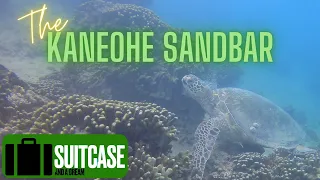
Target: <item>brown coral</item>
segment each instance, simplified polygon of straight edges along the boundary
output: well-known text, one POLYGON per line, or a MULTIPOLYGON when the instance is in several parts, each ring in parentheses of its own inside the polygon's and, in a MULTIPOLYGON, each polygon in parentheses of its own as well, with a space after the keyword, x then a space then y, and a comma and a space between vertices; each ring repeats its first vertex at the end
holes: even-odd
POLYGON ((31 111, 35 108, 42 105, 47 102, 47 99, 38 95, 31 90, 28 84, 23 81, 14 73, 5 68, 4 66, 0 65, 0 127, 3 127, 3 123, 8 121, 15 115, 20 113, 24 113, 27 111, 31 111))
POLYGON ((74 95, 72 96, 64 96, 57 102, 53 101, 35 110, 32 115, 28 114, 20 114, 14 117, 15 119, 5 126, 10 127, 15 131, 19 130, 24 132, 37 133, 77 133, 81 131, 85 133, 106 133, 111 134, 115 133, 120 134, 125 134, 131 144, 137 142, 143 142, 147 147, 150 153, 157 154, 170 151, 171 147, 170 142, 176 139, 177 130, 172 126, 172 122, 178 118, 175 115, 167 110, 155 104, 138 102, 126 102, 110 100, 103 100, 87 96, 74 95))
MULTIPOLYGON (((254 179, 269 180, 288 180, 286 179, 295 180, 315 180, 318 174, 317 170, 320 166, 320 153, 312 153, 298 156, 293 154, 292 152, 284 149, 278 149, 268 157, 258 153, 245 153, 233 156, 231 161, 232 167, 230 173, 226 174, 224 171, 220 171, 212 172, 208 179, 215 180, 231 180, 235 179, 248 180, 254 179)), ((225 162, 219 166, 223 166, 227 163, 225 162)))

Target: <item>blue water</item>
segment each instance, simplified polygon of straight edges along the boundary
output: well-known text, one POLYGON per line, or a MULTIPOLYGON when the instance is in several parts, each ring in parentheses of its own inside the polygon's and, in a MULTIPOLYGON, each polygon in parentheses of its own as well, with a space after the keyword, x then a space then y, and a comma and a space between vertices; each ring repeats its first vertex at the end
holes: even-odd
MULTIPOLYGON (((182 27, 189 29, 208 29, 228 31, 264 31, 266 30, 272 32, 275 40, 274 45, 274 64, 244 65, 245 74, 242 80, 243 82, 240 87, 261 93, 268 98, 282 107, 291 105, 298 110, 305 112, 308 119, 307 125, 316 128, 315 124, 319 126, 320 118, 318 114, 319 109, 320 91, 320 61, 319 57, 320 47, 319 43, 320 39, 320 24, 319 22, 320 2, 308 0, 302 1, 290 1, 286 0, 282 1, 270 0, 266 1, 246 0, 225 0, 221 1, 215 0, 204 0, 200 1, 182 0, 156 0, 151 8, 166 22, 173 26, 182 27)), ((320 126, 316 131, 320 132, 320 126)))

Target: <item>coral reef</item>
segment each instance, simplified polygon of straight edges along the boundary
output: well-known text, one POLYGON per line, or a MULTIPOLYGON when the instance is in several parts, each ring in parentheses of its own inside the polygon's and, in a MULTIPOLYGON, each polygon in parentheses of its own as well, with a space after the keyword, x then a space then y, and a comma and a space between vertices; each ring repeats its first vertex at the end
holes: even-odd
POLYGON ((149 153, 153 154, 166 153, 170 151, 171 147, 170 142, 176 139, 176 135, 177 131, 172 124, 177 118, 174 114, 163 108, 155 104, 134 102, 127 102, 108 100, 103 100, 87 96, 74 95, 70 96, 65 96, 61 98, 56 102, 52 101, 39 108, 32 113, 26 114, 18 114, 4 127, 10 127, 11 131, 17 131, 33 133, 76 133, 80 132, 87 133, 91 133, 124 134, 128 139, 131 145, 137 142, 141 142, 146 146, 149 153))
MULTIPOLYGON (((176 135, 177 131, 172 124, 177 118, 174 114, 163 108, 152 103, 126 102, 110 100, 104 100, 82 95, 73 95, 71 96, 62 96, 56 101, 52 101, 35 110, 32 112, 20 111, 14 108, 17 112, 8 122, 3 124, 3 128, 0 129, 0 135, 1 137, 7 134, 26 133, 90 133, 123 134, 128 138, 130 147, 129 158, 129 173, 124 179, 162 179, 169 180, 173 179, 182 180, 188 176, 189 158, 188 154, 179 154, 175 157, 171 157, 167 155, 171 150, 170 142, 176 139, 176 135)), ((23 102, 28 100, 26 96, 21 96, 19 100, 23 102)))
MULTIPOLYGON (((36 93, 51 100, 58 100, 59 98, 68 94, 63 83, 59 80, 51 79, 46 78, 44 79, 41 78, 40 80, 36 82, 31 84, 31 89, 36 93)), ((70 92, 69 93, 70 95, 70 92)))
POLYGON ((129 157, 129 170, 127 176, 123 180, 139 179, 148 180, 162 179, 165 180, 183 180, 187 178, 189 173, 188 174, 189 162, 189 158, 188 154, 184 153, 179 153, 176 157, 171 158, 163 154, 157 157, 153 157, 145 153, 144 146, 140 146, 136 142, 135 147, 135 153, 129 157))
MULTIPOLYGON (((101 0, 93 0, 85 3, 78 9, 71 26, 75 30, 82 31, 90 26, 89 30, 94 31, 102 29, 109 32, 116 31, 145 31, 149 30, 153 31, 155 35, 153 43, 155 51, 153 55, 155 59, 155 63, 149 65, 127 64, 113 64, 109 63, 105 66, 100 64, 96 65, 70 65, 66 67, 64 77, 71 77, 76 80, 78 84, 86 86, 89 82, 96 87, 106 84, 110 87, 114 87, 114 82, 124 84, 123 86, 133 87, 144 96, 149 96, 155 99, 167 100, 171 100, 177 96, 176 92, 181 92, 179 88, 180 80, 182 76, 188 73, 199 74, 208 74, 206 79, 209 80, 214 77, 216 78, 220 87, 231 86, 236 84, 242 74, 241 69, 237 66, 227 64, 211 65, 171 64, 169 65, 163 62, 162 58, 163 40, 163 33, 170 31, 174 31, 178 33, 180 30, 171 27, 162 21, 158 16, 148 9, 134 5, 105 2, 101 0)), ((120 87, 115 87, 117 92, 120 87)), ((128 93, 121 93, 122 95, 128 93)))
POLYGON ((55 133, 90 133, 123 134, 129 139, 129 173, 124 179, 164 179, 169 180, 173 179, 182 180, 188 176, 189 158, 188 153, 181 153, 174 157, 167 156, 171 149, 170 142, 177 139, 177 129, 171 124, 177 119, 176 115, 161 107, 155 104, 139 102, 128 102, 109 100, 104 100, 85 95, 55 96, 59 94, 61 87, 57 86, 55 90, 46 92, 45 88, 53 87, 54 83, 60 84, 56 81, 37 83, 37 88, 33 87, 39 93, 57 100, 48 102, 41 106, 33 104, 28 105, 34 108, 27 109, 21 106, 31 101, 30 97, 25 95, 23 87, 15 84, 22 85, 31 92, 28 85, 22 81, 14 74, 6 70, 1 72, 4 80, 2 92, 13 95, 5 98, 14 113, 7 122, 3 122, 0 131, 0 138, 7 134, 34 133, 46 134, 55 133), (11 78, 6 77, 9 74, 11 78))
POLYGON ((133 4, 141 6, 148 6, 152 4, 153 2, 153 0, 108 0, 106 1, 115 3, 128 4, 133 4))
POLYGON ((83 3, 77 10, 73 21, 72 28, 79 29, 90 28, 86 30, 98 30, 107 28, 109 32, 113 30, 119 31, 132 30, 152 30, 158 32, 160 32, 169 28, 170 28, 166 23, 162 22, 158 16, 154 14, 151 10, 136 5, 130 4, 124 4, 108 2, 101 0, 93 0, 83 3))
POLYGON ((215 78, 219 82, 219 87, 232 86, 238 83, 242 73, 240 67, 228 64, 217 64, 213 65, 172 63, 167 65, 162 59, 162 33, 169 31, 174 31, 179 32, 179 30, 173 28, 161 21, 159 17, 151 11, 145 8, 131 4, 124 4, 107 2, 100 0, 92 0, 83 4, 77 9, 74 20, 70 22, 69 26, 75 31, 95 31, 99 30, 111 32, 114 31, 155 31, 153 56, 156 62, 151 64, 121 63, 115 64, 111 63, 97 64, 68 64, 61 71, 51 75, 44 79, 44 82, 60 81, 65 89, 70 94, 85 94, 104 99, 113 99, 125 101, 142 101, 153 102, 174 112, 183 120, 183 124, 187 126, 193 121, 201 121, 203 112, 199 105, 183 95, 182 91, 182 87, 180 79, 186 74, 195 74, 209 81, 215 78))
MULTIPOLYGON (((10 121, 3 122, 0 131, 0 137, 6 134, 19 133, 107 133, 111 134, 115 133, 124 134, 128 138, 131 149, 129 153, 129 173, 124 179, 147 179, 184 180, 189 178, 190 174, 189 166, 191 161, 189 159, 188 153, 181 153, 174 157, 170 157, 168 154, 171 150, 171 146, 170 142, 177 139, 177 130, 172 124, 178 117, 166 109, 153 103, 137 102, 128 102, 112 100, 105 100, 83 95, 76 95, 60 96, 59 93, 65 93, 64 86, 58 81, 43 82, 33 86, 35 92, 38 88, 37 94, 41 94, 41 89, 49 89, 56 84, 56 89, 53 91, 43 91, 43 95, 50 97, 55 101, 48 102, 40 107, 38 102, 44 103, 43 97, 37 95, 36 98, 32 98, 27 94, 35 94, 26 83, 22 81, 13 73, 3 67, 1 73, 1 93, 5 93, 5 98, 1 101, 9 104, 14 115, 10 116, 10 121), (33 107, 27 110, 25 105, 33 107)), ((283 180, 287 179, 300 180, 316 180, 320 175, 319 171, 320 167, 320 157, 319 153, 300 155, 296 155, 289 151, 278 148, 276 152, 267 157, 257 153, 244 153, 236 155, 231 155, 224 152, 213 155, 207 164, 205 175, 206 179, 260 179, 283 180)))
POLYGON ((211 169, 211 173, 213 169, 214 169, 214 173, 209 174, 208 179, 213 180, 232 180, 236 179, 249 180, 253 179, 270 180, 316 180, 320 175, 319 169, 320 167, 320 153, 312 153, 304 155, 298 156, 287 150, 283 149, 277 149, 276 151, 268 156, 263 155, 258 153, 244 153, 234 156, 229 156, 220 162, 220 164, 215 164, 216 168, 212 168, 211 169))
POLYGON ((10 89, 13 89, 14 86, 19 86, 23 88, 28 88, 28 86, 25 82, 18 78, 16 74, 6 68, 2 65, 0 65, 0 74, 1 84, 0 89, 1 95, 7 96, 10 92, 10 89))
POLYGON ((9 120, 12 116, 16 114, 17 111, 21 111, 21 113, 28 111, 32 111, 35 108, 42 105, 49 100, 38 95, 32 91, 27 83, 18 78, 16 74, 8 70, 4 66, 0 65, 0 128, 3 127, 3 123, 9 120))
POLYGON ((49 100, 44 97, 38 95, 34 92, 31 90, 26 90, 20 86, 14 86, 10 93, 7 97, 7 99, 15 109, 21 109, 29 111, 33 109, 32 107, 35 107, 40 106, 45 103, 49 101, 49 100))

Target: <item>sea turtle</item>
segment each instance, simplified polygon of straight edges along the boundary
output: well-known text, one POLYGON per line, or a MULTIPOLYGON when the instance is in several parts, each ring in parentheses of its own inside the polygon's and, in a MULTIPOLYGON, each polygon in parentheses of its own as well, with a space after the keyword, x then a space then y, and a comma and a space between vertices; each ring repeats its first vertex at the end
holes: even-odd
POLYGON ((182 78, 182 83, 184 88, 185 94, 197 101, 201 105, 205 112, 207 118, 199 124, 195 133, 195 143, 193 149, 193 159, 192 161, 194 177, 191 179, 202 179, 203 174, 207 160, 209 159, 217 138, 228 139, 241 143, 246 142, 254 143, 271 148, 280 148, 293 149, 304 141, 306 134, 293 118, 290 115, 269 100, 253 92, 247 90, 236 88, 216 88, 215 83, 206 83, 194 75, 187 75, 182 78))

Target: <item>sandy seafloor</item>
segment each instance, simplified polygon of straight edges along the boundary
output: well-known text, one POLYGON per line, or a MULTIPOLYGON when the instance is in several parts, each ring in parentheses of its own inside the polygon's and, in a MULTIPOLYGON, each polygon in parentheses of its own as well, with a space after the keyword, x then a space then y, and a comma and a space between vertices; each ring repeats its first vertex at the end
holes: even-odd
POLYGON ((0 62, 0 64, 4 65, 7 68, 16 73, 19 77, 25 81, 29 82, 33 82, 37 81, 40 77, 43 77, 59 69, 60 66, 47 63, 43 57, 39 57, 30 59, 21 60, 21 61, 14 57, 1 57, 0 62))
POLYGON ((18 75, 22 79, 28 82, 33 82, 44 76, 49 74, 63 66, 62 64, 52 64, 47 62, 47 58, 44 55, 36 53, 38 47, 42 47, 43 45, 41 41, 35 41, 35 44, 31 44, 30 30, 25 23, 21 23, 17 21, 18 22, 4 23, 7 26, 1 26, 0 29, 0 63, 18 75))

